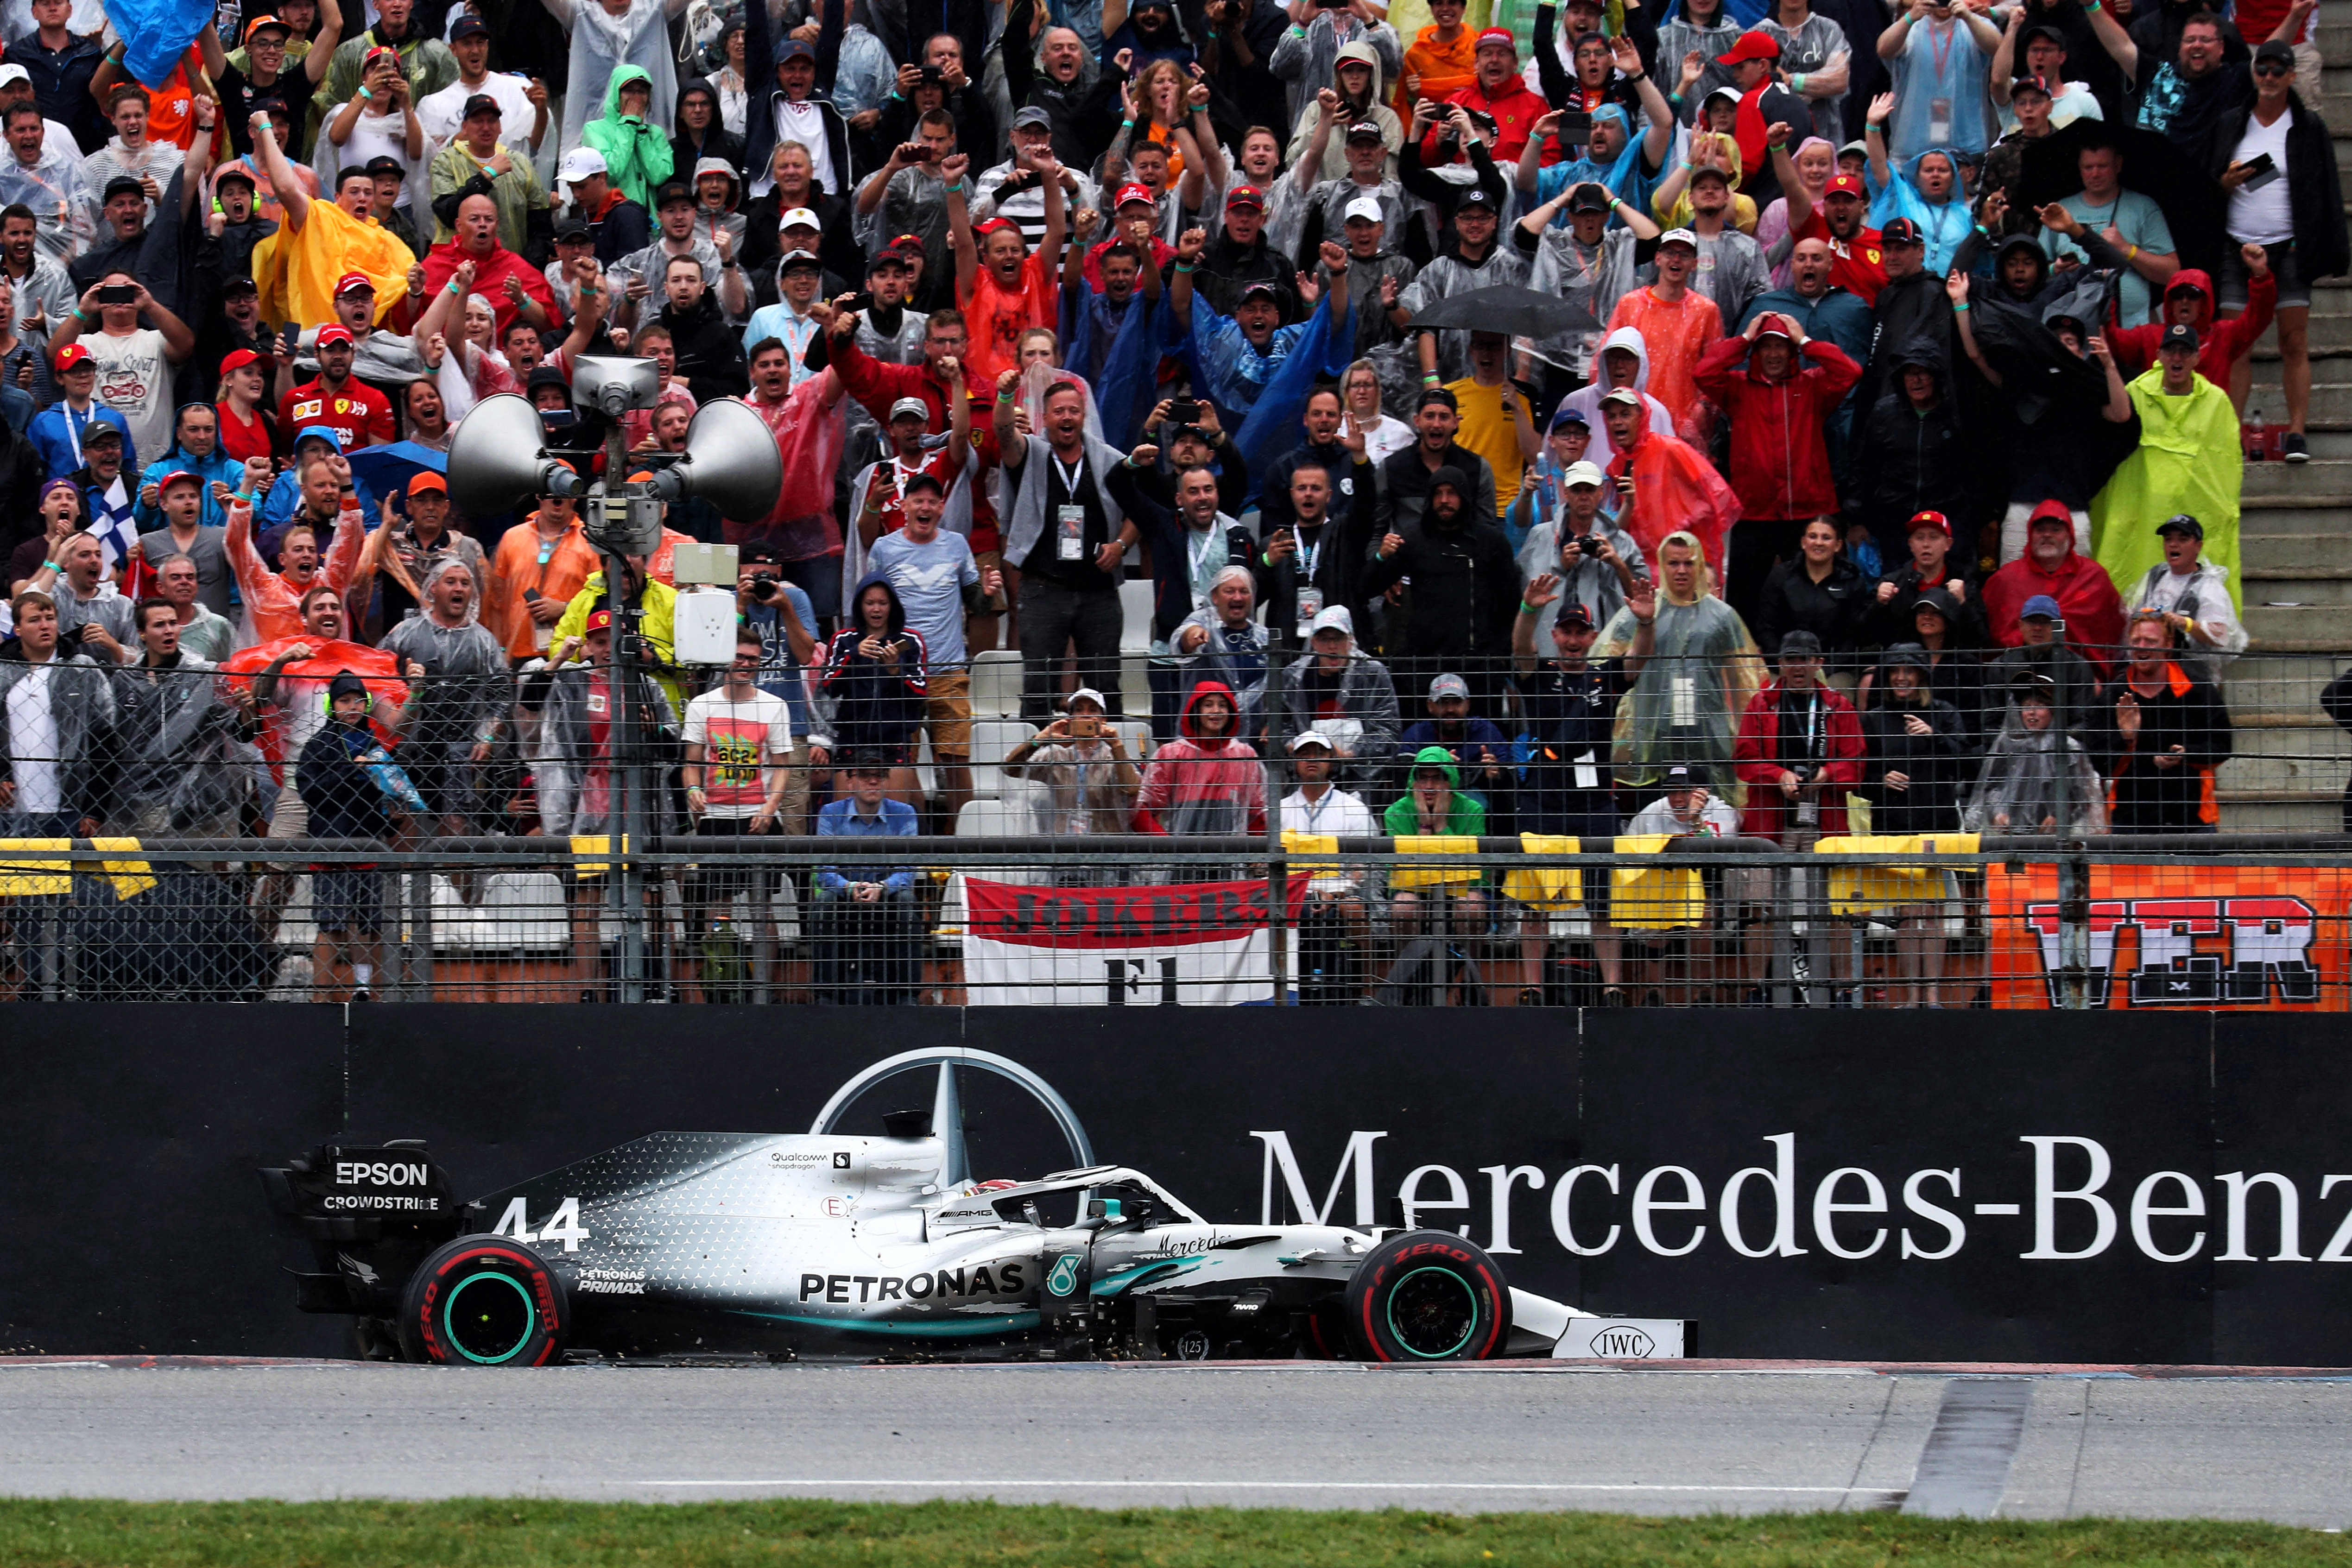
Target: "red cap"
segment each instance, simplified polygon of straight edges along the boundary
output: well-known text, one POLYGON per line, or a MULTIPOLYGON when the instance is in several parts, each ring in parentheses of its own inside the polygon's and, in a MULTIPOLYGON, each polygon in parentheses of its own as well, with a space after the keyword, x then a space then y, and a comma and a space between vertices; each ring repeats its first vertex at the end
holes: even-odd
POLYGON ((1130 202, 1137 202, 1149 205, 1156 205, 1156 198, 1149 188, 1138 184, 1130 184, 1120 187, 1118 191, 1113 204, 1115 209, 1130 202))
POLYGON ((1780 58, 1780 45, 1769 34, 1759 29, 1752 29, 1742 34, 1730 50, 1718 58, 1719 63, 1728 66, 1751 60, 1769 60, 1780 58))
POLYGON ((88 349, 78 342, 67 345, 57 353, 56 368, 59 374, 74 366, 91 361, 91 356, 88 349))
POLYGON ((2029 515, 2029 527, 2032 521, 2050 520, 2062 523, 2071 530, 2074 525, 2073 514, 2064 502, 2056 499, 2049 499, 2037 505, 2029 515))
POLYGON ((1264 191, 1255 184, 1244 184, 1234 186, 1228 193, 1224 203, 1228 210, 1237 207, 1254 207, 1263 210, 1266 205, 1264 191))
POLYGON ((1845 194, 1867 201, 1867 194, 1863 182, 1855 175, 1842 174, 1832 177, 1828 183, 1824 191, 1824 197, 1830 195, 1845 194))
POLYGON ((613 614, 608 608, 600 608, 591 612, 586 618, 584 630, 591 632, 601 629, 611 629, 613 623, 613 614))
POLYGON ((240 349, 232 352, 224 357, 218 368, 219 374, 224 376, 232 372, 247 365, 259 363, 261 356, 252 351, 240 349))
POLYGON ((1917 512, 1911 518, 1906 532, 1915 532, 1927 528, 1932 528, 1938 531, 1948 540, 1952 534, 1951 526, 1946 515, 1939 511, 1930 510, 1917 512))
POLYGON ((339 342, 355 346, 355 339, 349 330, 340 324, 331 324, 321 329, 317 335, 315 346, 320 350, 331 343, 339 342))
POLYGON ((413 477, 407 488, 407 494, 413 497, 422 493, 437 493, 447 496, 447 483, 443 474, 430 469, 421 470, 413 477))
POLYGON ((1490 27, 1481 31, 1477 36, 1473 48, 1480 48, 1492 45, 1497 45, 1511 49, 1516 56, 1517 43, 1515 35, 1508 28, 1490 27))
POLYGON ((205 481, 199 474, 184 469, 175 469, 163 476, 158 485, 159 495, 167 492, 176 483, 184 480, 202 488, 205 481))
POLYGON ((1788 318, 1776 312, 1766 311, 1760 317, 1756 335, 1758 342, 1768 336, 1776 336, 1793 342, 1794 339, 1790 322, 1788 318))
POLYGON ((339 278, 334 287, 333 297, 338 298, 348 292, 360 289, 375 291, 375 281, 366 274, 355 271, 347 273, 339 278))

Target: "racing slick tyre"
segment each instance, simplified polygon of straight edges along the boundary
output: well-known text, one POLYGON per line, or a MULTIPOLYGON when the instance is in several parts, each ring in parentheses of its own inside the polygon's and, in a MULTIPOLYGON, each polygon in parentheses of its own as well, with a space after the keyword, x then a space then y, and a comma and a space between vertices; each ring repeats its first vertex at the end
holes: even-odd
POLYGON ((1451 1232, 1421 1229, 1389 1237, 1372 1248, 1349 1279, 1344 1298, 1349 1332, 1366 1359, 1387 1362, 1486 1359, 1499 1354, 1511 1331, 1510 1295, 1500 1270, 1482 1249, 1451 1232))
POLYGON ((571 1315, 562 1282, 528 1246, 499 1236, 468 1236, 451 1240, 426 1258, 404 1288, 397 1330, 405 1359, 414 1362, 469 1365, 544 1366, 559 1358, 571 1315))

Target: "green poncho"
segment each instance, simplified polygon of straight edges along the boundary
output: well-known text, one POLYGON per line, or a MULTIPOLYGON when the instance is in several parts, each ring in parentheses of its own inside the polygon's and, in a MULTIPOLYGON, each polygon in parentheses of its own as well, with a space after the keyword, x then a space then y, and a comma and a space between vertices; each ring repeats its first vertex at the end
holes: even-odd
MULTIPOLYGON (((2130 382, 2126 389, 2143 426, 2138 447, 2120 464, 2091 505, 2095 557, 2125 596, 2135 593, 2147 572, 2165 560, 2157 529, 2168 517, 2183 512, 2195 516, 2204 530, 2202 559, 2224 570, 2233 607, 2242 610, 2240 584, 2239 515, 2242 467, 2238 420, 2226 392, 2201 375, 2193 377, 2189 393, 2176 397, 2163 393, 2160 363, 2130 382)), ((2126 612, 2140 607, 2126 601, 2126 612)))
POLYGON ((640 119, 623 119, 617 103, 622 88, 633 81, 652 88, 650 75, 638 66, 621 66, 608 78, 602 117, 583 125, 580 139, 604 157, 611 184, 633 200, 651 208, 656 189, 673 174, 673 157, 668 136, 640 119))

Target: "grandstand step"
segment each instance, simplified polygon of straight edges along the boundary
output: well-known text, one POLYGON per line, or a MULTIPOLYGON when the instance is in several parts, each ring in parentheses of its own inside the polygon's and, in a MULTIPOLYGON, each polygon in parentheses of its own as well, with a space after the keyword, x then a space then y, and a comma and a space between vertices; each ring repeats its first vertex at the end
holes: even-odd
POLYGON ((2352 759, 2352 737, 2332 723, 2325 721, 2273 724, 2258 721, 2236 725, 2233 739, 2234 759, 2263 759, 2266 761, 2301 761, 2312 766, 2342 765, 2352 759))
POLYGON ((2275 795, 2222 790, 2216 792, 2221 814, 2220 826, 2222 832, 2251 833, 2333 834, 2342 830, 2342 805, 2337 797, 2294 793, 2275 795))
POLYGON ((2326 638, 2352 637, 2352 618, 2340 603, 2311 603, 2312 595, 2279 593, 2268 599, 2247 595, 2241 620, 2251 637, 2263 639, 2282 638, 2294 644, 2326 638), (2278 602, 2292 599, 2305 602, 2278 602))
POLYGON ((2248 610, 2278 601, 2290 601, 2307 606, 2352 606, 2352 569, 2334 566, 2284 568, 2267 565, 2246 568, 2241 592, 2248 610))
MULTIPOLYGON (((2308 405, 2308 421, 2336 428, 2352 428, 2352 381, 2315 379, 2308 405)), ((2285 410, 2284 392, 2279 380, 2280 364, 2273 361, 2255 366, 2253 384, 2249 395, 2249 407, 2260 409, 2267 421, 2284 423, 2285 410)), ((2328 361, 2315 366, 2315 376, 2343 374, 2339 362, 2328 361)))
MULTIPOLYGON (((2222 764, 2217 781, 2217 788, 2288 795, 2305 793, 2340 797, 2347 777, 2352 777, 2352 763, 2344 758, 2310 755, 2275 755, 2260 752, 2240 753, 2222 764)), ((2234 737, 2242 743, 2247 736, 2234 737)))
POLYGON ((2342 536, 2324 531, 2292 531, 2280 529, 2273 516, 2256 517, 2250 514, 2241 519, 2240 557, 2248 571, 2260 566, 2293 567, 2323 566, 2343 558, 2346 553, 2342 536))
POLYGON ((2284 494, 2266 496, 2242 507, 2240 524, 2242 538, 2248 533, 2269 535, 2321 535, 2341 538, 2352 535, 2352 497, 2318 493, 2305 495, 2284 494))
POLYGON ((2352 459, 2317 459, 2303 465, 2261 462, 2245 464, 2242 493, 2250 508, 2256 500, 2275 497, 2336 496, 2352 505, 2352 459))
MULTIPOLYGON (((2307 327, 2307 348, 2315 363, 2352 354, 2352 301, 2337 300, 2340 309, 2324 313, 2315 305, 2307 327)), ((2274 324, 2259 338, 2251 356, 2260 378, 2263 367, 2280 362, 2274 324)))

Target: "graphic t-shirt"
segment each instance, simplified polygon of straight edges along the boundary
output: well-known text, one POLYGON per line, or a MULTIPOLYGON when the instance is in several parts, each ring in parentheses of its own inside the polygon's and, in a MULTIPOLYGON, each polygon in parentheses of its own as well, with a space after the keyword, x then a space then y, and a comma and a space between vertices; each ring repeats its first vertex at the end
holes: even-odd
POLYGON ((333 431, 344 452, 372 444, 389 443, 395 437, 392 409, 384 395, 353 378, 346 381, 341 391, 330 394, 318 380, 289 389, 281 402, 278 437, 289 452, 304 427, 321 426, 333 431))
POLYGON ((869 570, 885 574, 904 605, 908 625, 921 636, 929 658, 926 675, 960 671, 965 661, 962 589, 980 578, 968 542, 960 534, 941 531, 929 543, 916 545, 901 531, 877 539, 869 555, 869 570))
POLYGON ((138 453, 162 453, 172 446, 171 367, 165 360, 163 335, 154 329, 140 329, 120 337, 103 331, 85 333, 76 341, 89 352, 98 372, 93 397, 97 405, 115 410, 123 416, 138 453))
POLYGON ((763 755, 789 753, 792 744, 789 712, 783 700, 756 687, 749 698, 735 698, 722 687, 690 699, 686 710, 682 739, 705 746, 703 785, 709 816, 745 819, 756 816, 766 796, 761 778, 763 755))

